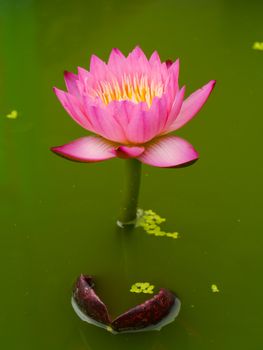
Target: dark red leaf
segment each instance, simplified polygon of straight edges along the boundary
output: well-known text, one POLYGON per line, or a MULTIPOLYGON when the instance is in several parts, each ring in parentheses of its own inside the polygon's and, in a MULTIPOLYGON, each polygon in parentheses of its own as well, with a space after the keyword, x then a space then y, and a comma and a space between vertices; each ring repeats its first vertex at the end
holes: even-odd
POLYGON ((174 304, 176 299, 174 294, 167 290, 162 288, 157 295, 143 303, 129 310, 115 319, 112 323, 112 328, 118 331, 136 330, 158 324, 160 322, 168 315, 174 304))
POLYGON ((111 323, 111 321, 107 309, 105 305, 100 299, 95 292, 93 288, 93 282, 91 276, 85 275, 80 275, 75 284, 73 293, 73 297, 75 301, 78 305, 82 312, 88 316, 96 321, 107 325, 111 323))

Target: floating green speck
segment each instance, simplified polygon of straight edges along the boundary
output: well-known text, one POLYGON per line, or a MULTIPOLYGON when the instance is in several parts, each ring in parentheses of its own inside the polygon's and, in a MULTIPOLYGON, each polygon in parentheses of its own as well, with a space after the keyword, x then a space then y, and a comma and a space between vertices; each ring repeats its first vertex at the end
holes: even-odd
POLYGON ((148 282, 138 282, 134 284, 133 284, 130 289, 130 292, 134 293, 138 293, 153 294, 154 286, 155 285, 152 285, 148 282))
POLYGON ((168 232, 162 231, 159 225, 166 221, 166 219, 161 217, 152 210, 146 210, 144 211, 141 209, 138 210, 138 215, 139 219, 137 223, 137 226, 139 226, 143 228, 148 234, 161 237, 168 237, 176 239, 180 236, 178 232, 168 232))
POLYGON ((216 284, 212 284, 211 287, 212 292, 214 293, 218 293, 219 291, 219 290, 216 284))
POLYGON ((251 47, 255 50, 258 50, 263 51, 263 42, 254 42, 253 46, 251 47))
POLYGON ((5 116, 9 119, 16 119, 18 116, 18 112, 15 110, 12 111, 8 114, 5 116))

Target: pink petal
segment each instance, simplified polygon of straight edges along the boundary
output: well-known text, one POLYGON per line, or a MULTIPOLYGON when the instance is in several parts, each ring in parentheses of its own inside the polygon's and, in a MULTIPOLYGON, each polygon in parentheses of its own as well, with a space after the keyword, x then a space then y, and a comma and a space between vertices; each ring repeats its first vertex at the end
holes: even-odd
POLYGON ((157 65, 161 65, 161 61, 159 55, 157 51, 154 51, 149 60, 150 65, 154 66, 157 65))
POLYGON ((146 103, 141 103, 135 104, 131 103, 126 105, 129 109, 129 116, 130 120, 126 131, 127 138, 130 143, 144 143, 145 141, 145 130, 146 132, 145 122, 147 115, 146 109, 147 109, 146 103))
POLYGON ((111 52, 109 57, 108 64, 111 68, 117 65, 122 62, 126 59, 122 52, 117 48, 113 48, 111 52))
POLYGON ((130 121, 128 127, 126 131, 127 138, 130 143, 138 143, 136 144, 144 143, 149 141, 160 133, 163 128, 165 122, 167 117, 167 111, 166 100, 163 98, 159 98, 155 97, 152 104, 148 110, 146 103, 132 104, 127 106, 131 107, 129 111, 130 117, 130 121))
POLYGON ((126 146, 120 146, 116 149, 116 153, 117 157, 122 158, 135 158, 139 156, 144 152, 145 148, 144 147, 132 146, 134 147, 126 146))
POLYGON ((167 109, 166 100, 163 98, 154 97, 150 110, 145 103, 136 104, 130 101, 125 100, 123 101, 112 101, 107 105, 107 109, 111 115, 119 125, 123 132, 121 141, 119 138, 118 142, 123 143, 144 143, 149 141, 162 132, 167 118, 167 109))
POLYGON ((121 82, 122 77, 125 72, 125 68, 126 58, 122 53, 121 51, 116 48, 113 48, 111 52, 109 57, 108 64, 109 69, 111 70, 117 79, 120 84, 121 82))
POLYGON ((109 68, 104 61, 103 61, 95 55, 93 55, 91 56, 90 65, 90 72, 97 82, 104 81, 109 81, 112 79, 114 79, 114 77, 109 68))
POLYGON ((154 141, 147 146, 145 152, 137 158, 142 162, 153 166, 162 167, 176 167, 188 165, 194 161, 198 159, 198 154, 191 144, 190 144, 185 140, 181 138, 175 136, 169 135, 170 136, 165 136, 154 141))
POLYGON ((149 62, 147 58, 142 50, 138 45, 137 47, 135 47, 133 51, 128 55, 127 60, 127 67, 128 73, 133 74, 133 73, 146 74, 149 72, 150 66, 149 62))
POLYGON ((152 80, 157 82, 160 81, 164 82, 167 80, 168 74, 167 68, 166 65, 161 62, 159 55, 157 52, 158 51, 154 51, 149 60, 149 62, 151 69, 151 76, 152 80))
POLYGON ((204 104, 208 98, 214 87, 216 82, 214 79, 207 84, 192 94, 184 101, 180 112, 178 116, 169 128, 169 131, 173 131, 176 130, 184 125, 189 121, 197 114, 204 104))
POLYGON ((148 112, 149 116, 147 120, 146 129, 147 131, 146 136, 147 142, 161 133, 164 127, 167 120, 168 114, 168 105, 167 100, 165 95, 164 94, 161 98, 155 97, 152 102, 152 104, 148 112))
POLYGON ((128 56, 128 58, 131 58, 137 60, 142 59, 148 62, 147 58, 144 53, 142 49, 138 46, 136 46, 128 56))
POLYGON ((100 59, 100 58, 95 55, 92 55, 90 61, 90 73, 93 75, 97 76, 98 75, 102 75, 103 77, 106 67, 106 66, 105 62, 100 59))
POLYGON ((80 138, 69 143, 61 146, 51 148, 52 151, 57 154, 68 159, 80 162, 97 162, 109 159, 116 157, 115 151, 116 145, 101 138, 93 136, 89 136, 80 138))
POLYGON ((165 83, 165 93, 167 94, 168 98, 169 105, 171 106, 175 98, 179 88, 178 82, 179 74, 179 59, 177 59, 171 66, 169 69, 168 73, 168 77, 165 83))
POLYGON ((110 109, 112 115, 119 125, 121 125, 123 129, 125 134, 126 134, 125 129, 126 131, 130 120, 132 116, 131 114, 134 109, 135 104, 127 100, 123 100, 119 101, 113 100, 107 106, 108 109, 110 109))
POLYGON ((78 74, 79 80, 80 80, 84 83, 88 82, 93 80, 93 77, 91 73, 84 68, 80 67, 78 67, 78 74))
POLYGON ((88 71, 85 69, 81 67, 78 67, 78 74, 79 80, 77 84, 80 92, 80 94, 89 94, 89 93, 94 87, 96 83, 96 81, 92 74, 88 71))
POLYGON ((94 131, 94 128, 87 115, 84 113, 82 104, 78 98, 57 88, 53 89, 57 97, 61 103, 62 105, 71 117, 80 125, 84 128, 91 131, 94 131))
POLYGON ((183 102, 185 90, 185 85, 177 94, 171 109, 168 116, 166 123, 162 132, 162 133, 169 132, 170 128, 170 126, 174 121, 178 115, 181 109, 183 102))
POLYGON ((94 130, 94 132, 107 139, 116 142, 123 143, 127 143, 126 135, 122 126, 114 117, 112 109, 107 106, 103 105, 102 103, 97 105, 92 104, 92 100, 87 97, 83 97, 85 112, 89 117, 92 123, 94 130))
POLYGON ((64 77, 67 89, 70 94, 75 96, 78 97, 79 97, 80 94, 79 91, 77 84, 78 79, 79 81, 78 75, 74 74, 70 72, 65 71, 64 73, 64 77))

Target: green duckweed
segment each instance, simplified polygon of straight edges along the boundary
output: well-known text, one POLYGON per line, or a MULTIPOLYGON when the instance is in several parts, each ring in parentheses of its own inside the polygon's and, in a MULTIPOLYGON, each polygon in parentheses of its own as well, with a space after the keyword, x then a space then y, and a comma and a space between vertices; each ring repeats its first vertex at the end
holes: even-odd
POLYGON ((180 236, 178 232, 166 232, 162 230, 160 226, 164 221, 165 223, 166 219, 161 217, 152 210, 145 210, 139 209, 139 213, 138 215, 139 219, 137 223, 137 226, 139 226, 143 228, 148 234, 160 237, 168 237, 176 239, 180 236))
POLYGON ((134 293, 138 293, 153 294, 153 291, 155 286, 150 284, 149 282, 137 282, 131 286, 130 291, 130 292, 134 293))
POLYGON ((253 46, 251 47, 255 50, 258 50, 263 51, 263 42, 254 42, 253 46))
POLYGON ((6 115, 6 118, 11 119, 16 119, 18 116, 18 112, 15 110, 11 111, 10 113, 6 115))
POLYGON ((218 293, 219 291, 219 290, 216 284, 212 284, 211 287, 212 292, 214 293, 218 293))

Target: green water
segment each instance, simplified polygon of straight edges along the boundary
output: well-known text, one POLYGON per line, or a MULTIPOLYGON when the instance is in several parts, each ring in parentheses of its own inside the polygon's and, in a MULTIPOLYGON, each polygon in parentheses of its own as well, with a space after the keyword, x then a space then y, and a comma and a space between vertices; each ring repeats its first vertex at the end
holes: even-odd
POLYGON ((0 347, 7 350, 71 350, 124 349, 153 350, 262 349, 263 307, 262 290, 262 144, 262 80, 263 52, 252 50, 252 43, 263 40, 262 19, 263 3, 259 1, 195 0, 118 1, 52 1, 0 0, 0 7, 0 210, 1 214, 0 273, 1 282, 0 347), (77 66, 88 67, 90 54, 95 53, 106 60, 112 47, 118 47, 127 54, 138 43, 148 55, 156 48, 163 59, 181 57, 180 83, 187 85, 188 94, 211 79, 218 79, 216 89, 198 117, 177 133, 192 143, 200 153, 200 160, 192 167, 181 169, 161 169, 143 166, 140 207, 153 210, 167 218, 166 229, 179 231, 181 236, 178 240, 148 236, 141 228, 128 235, 116 228, 115 221, 121 200, 124 160, 114 160, 91 165, 69 162, 50 153, 49 147, 64 143, 86 134, 64 111, 52 91, 53 86, 64 88, 63 70, 76 71, 77 66), (73 312, 70 302, 72 283, 81 272, 93 275, 97 283, 97 290, 114 316, 141 301, 140 297, 129 292, 130 285, 138 281, 148 281, 154 285, 174 289, 183 303, 178 319, 159 332, 113 335, 81 321, 73 312), (4 116, 14 110, 18 110, 18 118, 12 121, 4 116), (212 293, 211 286, 214 282, 220 288, 220 293, 212 293))

